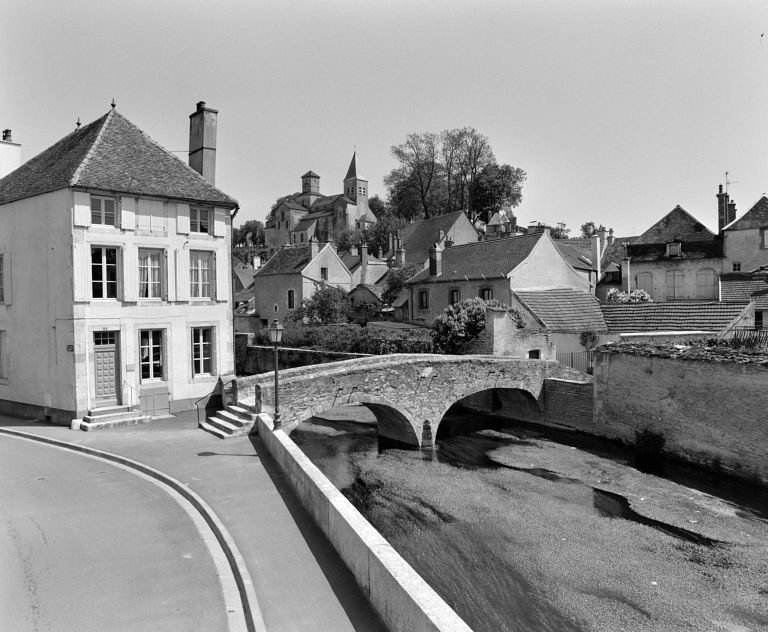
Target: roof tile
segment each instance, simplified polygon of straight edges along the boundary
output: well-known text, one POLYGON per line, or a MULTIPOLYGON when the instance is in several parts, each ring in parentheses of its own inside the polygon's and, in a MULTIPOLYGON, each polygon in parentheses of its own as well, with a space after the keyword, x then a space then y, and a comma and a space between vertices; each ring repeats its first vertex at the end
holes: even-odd
POLYGON ((725 329, 742 311, 746 306, 746 302, 675 301, 671 302, 624 304, 602 304, 601 309, 609 332, 624 333, 664 331, 696 331, 719 332, 725 329))
POLYGON ((552 332, 580 332, 589 330, 597 332, 604 332, 608 330, 600 308, 600 303, 592 294, 569 287, 558 287, 539 289, 519 289, 513 291, 523 305, 530 309, 546 326, 552 332))

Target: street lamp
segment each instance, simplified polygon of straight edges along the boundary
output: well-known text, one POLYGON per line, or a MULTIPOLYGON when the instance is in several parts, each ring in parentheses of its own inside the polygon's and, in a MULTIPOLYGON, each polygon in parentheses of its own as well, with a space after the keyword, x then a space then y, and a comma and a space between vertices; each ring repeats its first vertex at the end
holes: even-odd
POLYGON ((274 377, 275 381, 273 430, 280 429, 281 425, 280 418, 278 389, 279 387, 278 374, 279 376, 278 359, 278 348, 281 342, 284 328, 275 318, 267 330, 274 349, 274 377))

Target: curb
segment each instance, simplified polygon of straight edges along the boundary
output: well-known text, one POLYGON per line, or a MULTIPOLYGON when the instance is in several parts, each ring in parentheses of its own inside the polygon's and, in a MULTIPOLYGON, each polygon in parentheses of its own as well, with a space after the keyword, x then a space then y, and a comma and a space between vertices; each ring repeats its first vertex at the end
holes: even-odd
POLYGON ((248 632, 266 632, 266 628, 250 575, 242 555, 236 545, 234 539, 218 517, 204 500, 180 481, 158 470, 134 460, 113 453, 34 434, 0 427, 0 433, 32 440, 111 461, 136 470, 170 487, 188 501, 198 512, 212 530, 227 559, 236 583, 248 632))

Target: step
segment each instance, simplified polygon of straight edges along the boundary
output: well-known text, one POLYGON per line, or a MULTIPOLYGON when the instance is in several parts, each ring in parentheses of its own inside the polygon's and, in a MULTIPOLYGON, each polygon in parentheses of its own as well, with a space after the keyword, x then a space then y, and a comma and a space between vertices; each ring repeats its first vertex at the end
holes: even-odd
POLYGON ((208 424, 213 426, 230 435, 232 435, 242 430, 242 426, 233 424, 228 421, 216 416, 214 417, 207 417, 206 420, 208 424))
POLYGON ((135 425, 151 422, 151 417, 142 414, 137 411, 134 415, 121 418, 113 418, 104 420, 100 418, 92 420, 87 417, 83 418, 79 425, 80 429, 84 431, 99 430, 128 425, 135 425))
POLYGON ((227 411, 235 415, 239 418, 249 421, 253 421, 254 413, 250 409, 240 405, 227 405, 226 408, 227 411))
POLYGON ((116 414, 124 412, 134 412, 136 407, 125 405, 117 405, 113 406, 106 406, 90 409, 88 411, 87 416, 95 417, 103 415, 116 414))
POLYGON ((251 419, 245 419, 227 410, 218 410, 215 416, 228 422, 234 425, 241 427, 251 419))
POLYGON ((143 416, 140 410, 122 410, 121 411, 111 412, 89 411, 89 414, 84 416, 84 421, 89 422, 97 422, 118 421, 132 418, 136 416, 143 416), (93 414, 95 412, 98 414, 93 414))
POLYGON ((201 421, 198 423, 198 427, 216 436, 221 439, 231 438, 233 435, 228 434, 216 427, 211 425, 205 421, 201 421))

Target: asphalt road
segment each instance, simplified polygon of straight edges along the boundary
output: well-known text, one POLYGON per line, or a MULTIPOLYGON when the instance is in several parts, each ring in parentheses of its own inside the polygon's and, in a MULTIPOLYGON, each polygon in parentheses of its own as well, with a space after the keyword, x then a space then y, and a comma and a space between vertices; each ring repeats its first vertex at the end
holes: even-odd
POLYGON ((18 632, 87 632, 151 630, 155 632, 202 630, 210 632, 227 631, 227 610, 214 563, 202 537, 187 513, 160 487, 112 464, 42 444, 0 435, 0 630, 18 632))

